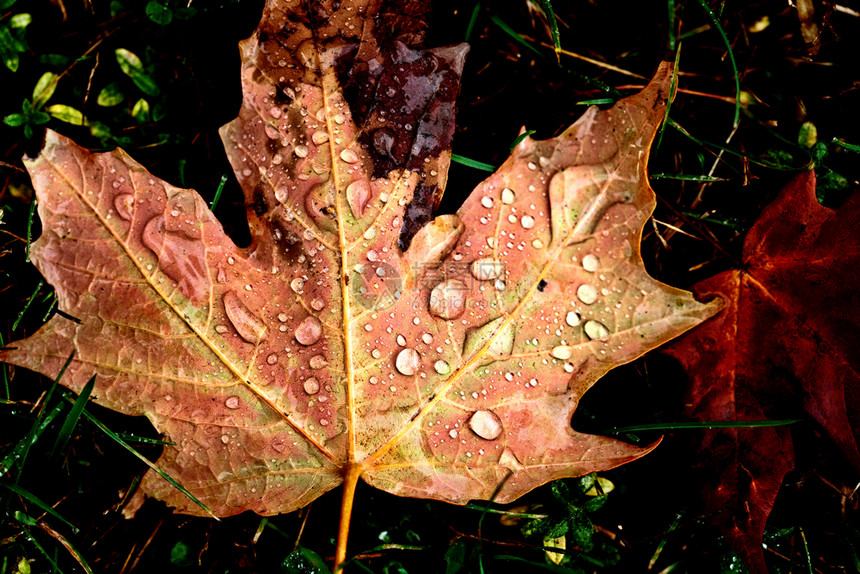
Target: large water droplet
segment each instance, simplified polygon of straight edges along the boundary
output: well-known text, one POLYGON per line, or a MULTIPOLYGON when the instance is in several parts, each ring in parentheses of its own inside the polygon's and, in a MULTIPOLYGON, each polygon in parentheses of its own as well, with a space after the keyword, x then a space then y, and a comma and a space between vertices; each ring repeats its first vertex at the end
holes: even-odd
POLYGON ((329 141, 329 136, 327 132, 323 131, 317 131, 312 135, 312 140, 315 145, 321 145, 329 141))
POLYGON ((253 344, 257 344, 265 338, 266 330, 266 326, 262 320, 252 312, 247 307, 233 291, 227 291, 223 297, 223 302, 227 316, 229 320, 241 338, 247 342, 253 344))
POLYGON ((121 218, 125 220, 131 220, 132 218, 134 207, 134 198, 133 194, 124 193, 116 196, 114 200, 114 207, 121 218))
POLYGON ((349 184, 346 189, 347 200, 353 215, 357 218, 362 217, 365 209, 371 197, 371 189, 368 180, 356 180, 349 184))
POLYGON ((575 311, 571 311, 566 314, 566 322, 569 326, 574 327, 579 326, 581 322, 581 317, 575 311))
POLYGON ((232 396, 227 398, 225 402, 225 406, 230 409, 238 409, 240 405, 240 400, 238 396, 232 396))
POLYGON ((321 369, 327 366, 328 362, 324 355, 319 354, 312 357, 309 361, 309 365, 312 369, 316 370, 321 369))
POLYGON ((317 342, 320 338, 322 334, 322 324, 315 316, 308 316, 298 326, 295 331, 295 337, 298 342, 305 346, 309 346, 317 342))
POLYGON ((439 360, 434 363, 434 368, 437 373, 441 375, 447 375, 450 371, 450 364, 443 360, 439 360))
POLYGON ((414 349, 406 348, 399 352, 396 358, 395 365, 397 370, 402 374, 408 376, 414 375, 418 370, 420 366, 420 355, 414 349))
POLYGON ((515 192, 507 187, 502 190, 502 202, 505 204, 510 205, 515 202, 515 192))
POLYGON ((346 163, 353 164, 358 162, 359 158, 356 152, 349 148, 344 148, 340 153, 340 158, 346 163))
POLYGON ((560 345, 553 348, 551 352, 553 357, 562 360, 567 360, 572 356, 573 352, 573 348, 569 346, 564 345, 560 345))
POLYGON ((502 424, 498 416, 493 412, 489 410, 478 410, 473 413, 468 422, 470 429, 478 436, 486 440, 494 440, 499 437, 503 429, 502 424))
POLYGON ((452 279, 439 284, 431 291, 429 302, 429 309, 431 314, 444 319, 455 319, 464 313, 466 301, 467 287, 462 281, 456 279, 452 279))

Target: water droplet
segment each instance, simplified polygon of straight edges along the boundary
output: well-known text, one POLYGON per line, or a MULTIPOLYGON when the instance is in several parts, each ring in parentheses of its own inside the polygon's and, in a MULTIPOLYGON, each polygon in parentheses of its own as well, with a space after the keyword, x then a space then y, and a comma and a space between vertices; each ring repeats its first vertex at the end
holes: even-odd
POLYGON ((222 334, 226 333, 229 329, 226 325, 225 325, 220 324, 215 326, 215 330, 217 333, 222 334))
POLYGON ((318 131, 313 134, 312 139, 313 143, 318 146, 323 144, 329 141, 329 135, 324 131, 318 131))
POLYGON ((364 238, 369 240, 373 239, 376 235, 376 231, 374 227, 370 227, 364 232, 363 236, 364 238))
POLYGON ((131 220, 132 218, 134 207, 134 195, 125 193, 116 196, 114 200, 114 207, 121 218, 125 220, 131 220))
POLYGON ((344 148, 340 153, 340 158, 345 162, 349 164, 353 164, 358 162, 359 158, 356 152, 349 148, 344 148))
POLYGON ((318 380, 314 376, 306 380, 303 384, 303 388, 306 393, 310 395, 313 395, 318 393, 320 389, 320 385, 318 380))
POLYGON ((592 254, 588 254, 583 257, 582 261, 582 265, 585 270, 589 272, 594 272, 598 270, 600 265, 598 257, 592 254))
POLYGON ((288 318, 287 314, 283 313, 280 313, 277 318, 281 323, 286 322, 288 318))
POLYGON ((262 320, 248 309, 248 308, 238 297, 233 291, 227 291, 223 297, 223 302, 227 316, 229 320, 241 338, 247 342, 252 344, 256 344, 265 339, 266 327, 262 320))
POLYGON ((304 283, 303 279, 299 278, 294 278, 290 283, 291 289, 296 293, 302 293, 304 283))
POLYGON ((610 333, 606 326, 595 320, 588 320, 584 326, 584 331, 589 338, 593 340, 602 340, 607 338, 610 334, 610 333))
POLYGON ((530 229, 534 227, 535 221, 533 217, 528 215, 523 215, 520 221, 521 224, 524 229, 530 229))
POLYGON ((459 433, 457 429, 451 429, 448 434, 452 438, 457 438, 459 433))
POLYGON ((319 354, 312 357, 309 361, 309 366, 314 370, 318 370, 323 368, 327 366, 328 362, 324 355, 319 354))
POLYGON ((275 190, 275 199, 280 203, 285 203, 288 197, 289 189, 285 186, 278 186, 275 190))
POLYGON ((536 239, 532 241, 532 245, 535 249, 539 249, 543 248, 544 244, 543 243, 540 239, 536 239))
POLYGON ((569 346, 564 345, 560 345, 553 348, 551 352, 553 357, 562 360, 567 360, 572 356, 573 352, 573 348, 569 346))
MULTIPOLYGON (((359 218, 363 216, 365 208, 369 201, 371 196, 371 192, 370 183, 366 180, 356 180, 349 184, 346 189, 347 200, 351 210, 355 217, 359 218)), ((352 150, 344 150, 341 154, 342 158, 344 153, 352 150)), ((357 162, 357 155, 355 160, 357 162)))
POLYGON ((595 287, 591 285, 587 284, 581 284, 577 290, 577 296, 585 305, 590 305, 596 302, 598 298, 598 293, 595 287))
POLYGON ((496 289, 497 290, 501 292, 501 291, 505 291, 506 287, 506 283, 500 279, 495 281, 494 285, 496 289))
POLYGON ((398 335, 396 338, 397 344, 400 346, 405 346, 406 342, 406 340, 404 336, 402 335, 398 335))
POLYGON ((433 336, 428 333, 424 333, 422 336, 422 341, 426 344, 432 344, 433 340, 433 336))
POLYGON ((396 358, 395 364, 397 371, 406 376, 412 376, 417 372, 420 366, 420 355, 414 349, 406 348, 399 352, 396 358))
POLYGON ((509 205, 514 204, 516 196, 514 191, 508 188, 504 188, 502 191, 502 203, 509 205))
POLYGON ((502 263, 490 257, 474 260, 470 268, 472 274, 476 279, 483 280, 488 280, 497 278, 504 272, 504 267, 502 263))
POLYGON ((277 354, 273 353, 267 356, 266 360, 267 364, 271 365, 275 365, 278 361, 278 357, 277 354))
POLYGON ((232 396, 227 398, 225 402, 225 406, 230 409, 238 409, 240 405, 240 400, 238 396, 232 396))
POLYGON ((434 368, 438 374, 443 375, 450 373, 450 365, 446 361, 442 360, 435 361, 434 368))
POLYGON ((222 435, 221 438, 221 442, 226 445, 227 444, 230 442, 230 438, 226 435, 222 435))
POLYGON ((314 310, 319 311, 321 311, 325 306, 325 302, 321 299, 313 299, 311 302, 311 306, 314 310))
POLYGON ((306 158, 309 154, 309 150, 306 145, 300 144, 295 147, 294 151, 295 155, 301 158, 306 158))
POLYGON ((295 338, 302 346, 309 346, 317 342, 320 338, 322 334, 322 324, 315 316, 308 316, 298 326, 295 331, 295 338))
POLYGON ((324 419, 320 419, 319 424, 322 426, 326 426, 330 423, 329 422, 328 420, 323 418, 324 419))
POLYGON ((431 291, 429 302, 429 307, 430 313, 443 319, 454 319, 460 316, 464 312, 467 292, 467 286, 460 280, 452 279, 439 284, 431 291))
POLYGON ((488 196, 484 196, 481 200, 481 204, 486 208, 492 208, 494 202, 492 198, 488 196))
POLYGON ((375 359, 379 359, 381 356, 381 352, 380 350, 375 348, 371 352, 371 356, 375 359))
POLYGON ((566 314, 566 322, 569 326, 574 327, 579 326, 581 322, 581 317, 575 311, 571 311, 566 314))
POLYGON ((345 117, 341 114, 337 114, 334 116, 334 120, 336 124, 341 125, 345 122, 345 117))

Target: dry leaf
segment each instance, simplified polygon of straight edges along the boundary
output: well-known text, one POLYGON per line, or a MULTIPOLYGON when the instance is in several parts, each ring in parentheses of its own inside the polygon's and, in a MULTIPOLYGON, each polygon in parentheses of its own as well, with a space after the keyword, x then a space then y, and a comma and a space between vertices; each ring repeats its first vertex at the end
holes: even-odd
MULTIPOLYGON (((238 119, 221 129, 225 146, 246 196, 253 243, 247 250, 235 247, 198 194, 157 180, 122 151, 94 155, 50 131, 40 157, 25 161, 38 195, 44 233, 32 248, 33 259, 57 292, 60 309, 81 319, 80 325, 58 315, 33 336, 0 355, 3 360, 54 376, 74 348, 77 356, 61 382, 77 391, 95 373, 95 402, 126 413, 146 416, 171 443, 157 463, 221 517, 249 510, 262 514, 289 513, 345 481, 338 563, 343 560, 353 494, 358 478, 391 493, 463 503, 475 498, 509 501, 548 481, 615 467, 649 452, 616 440, 573 432, 569 421, 580 397, 605 371, 631 360, 699 323, 717 310, 647 276, 639 253, 642 229, 656 202, 646 174, 648 148, 664 113, 672 66, 663 63, 649 87, 605 112, 593 107, 559 137, 544 141, 524 139, 501 168, 477 187, 456 215, 441 215, 425 225, 445 188, 453 128, 453 109, 465 47, 419 50, 422 9, 418 3, 321 3, 308 10, 271 0, 256 35, 242 43, 244 102, 238 119)), ((181 512, 201 514, 203 510, 151 471, 143 479, 140 492, 167 502, 181 512)), ((129 514, 143 501, 139 492, 129 514)))
MULTIPOLYGON (((691 418, 710 421, 742 421, 786 418, 786 414, 805 410, 839 446, 854 465, 860 467, 857 438, 860 419, 860 355, 860 252, 856 225, 860 218, 860 195, 854 194, 837 212, 823 207, 816 200, 814 172, 799 175, 762 214, 745 239, 742 269, 729 271, 695 285, 695 293, 704 298, 719 296, 728 303, 724 311, 707 324, 672 343, 664 351, 679 359, 693 379, 687 402, 691 418)), ((702 465, 710 479, 704 489, 708 511, 713 512, 732 544, 753 572, 767 572, 762 551, 762 534, 784 475, 794 467, 794 452, 788 427, 710 430, 704 436, 702 465)))

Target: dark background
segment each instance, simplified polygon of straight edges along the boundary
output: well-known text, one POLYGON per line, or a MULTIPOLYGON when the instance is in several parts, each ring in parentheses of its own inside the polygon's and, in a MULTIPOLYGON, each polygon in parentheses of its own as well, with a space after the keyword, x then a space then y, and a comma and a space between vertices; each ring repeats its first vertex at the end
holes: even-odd
MULTIPOLYGON (((48 126, 95 150, 121 145, 156 175, 175 184, 196 189, 209 201, 224 174, 229 176, 216 213, 239 245, 248 241, 241 196, 222 149, 217 129, 236 115, 241 99, 237 42, 253 33, 262 7, 262 1, 193 1, 196 11, 163 26, 147 19, 145 1, 20 0, 0 15, 28 12, 33 16, 17 72, 0 67, 0 116, 17 113, 44 71, 65 72, 50 102, 72 105, 109 128, 110 138, 94 137, 89 129, 52 120, 48 126), (154 119, 140 124, 129 112, 141 93, 119 70, 112 52, 126 47, 142 57, 162 93, 148 99, 154 119), (116 107, 98 107, 95 96, 110 82, 120 82, 129 97, 116 107)), ((713 175, 727 179, 704 187, 697 182, 662 179, 652 182, 660 200, 654 219, 682 227, 694 237, 671 233, 662 223, 647 227, 642 252, 650 273, 668 283, 683 288, 737 265, 744 233, 792 175, 812 163, 811 151, 797 143, 802 123, 812 122, 824 144, 836 138, 860 145, 859 17, 835 10, 832 2, 814 2, 821 36, 814 47, 803 43, 797 11, 783 2, 727 2, 720 18, 737 60, 744 99, 740 127, 732 137, 733 104, 711 97, 679 93, 670 116, 698 139, 731 148, 713 175), (758 33, 751 28, 766 17, 770 24, 758 33)), ((64 460, 50 461, 36 445, 21 474, 21 483, 81 528, 79 533, 64 532, 97 572, 274 572, 299 542, 324 557, 331 557, 340 502, 338 491, 325 495, 301 512, 270 518, 256 541, 261 518, 247 514, 218 522, 173 515, 159 503, 147 503, 132 522, 117 513, 129 486, 146 468, 89 424, 80 424, 64 460)), ((535 45, 550 42, 543 24, 524 1, 481 2, 461 87, 454 153, 495 165, 502 163, 522 125, 543 139, 558 134, 586 109, 579 101, 631 94, 646 82, 562 55, 560 66, 550 48, 539 47, 540 56, 518 44, 490 19, 495 15, 535 45)), ((669 431, 657 451, 638 462, 605 474, 617 487, 604 507, 590 516, 597 526, 595 560, 577 559, 572 566, 598 572, 646 572, 659 545, 664 544, 650 571, 739 572, 743 569, 699 507, 701 471, 696 468, 693 431, 669 431)), ((697 1, 554 1, 564 48, 649 78, 663 57, 671 59, 669 6, 675 5, 675 25, 684 37, 680 59, 680 88, 733 99, 735 83, 724 45, 697 1)), ((458 540, 465 553, 462 572, 477 571, 478 552, 488 573, 520 567, 493 557, 505 553, 544 563, 540 544, 488 514, 479 528, 480 512, 435 502, 397 498, 359 484, 350 543, 353 553, 385 544, 417 546, 421 550, 381 549, 363 563, 374 572, 444 572, 446 554, 458 540)), ((843 496, 858 478, 810 422, 792 426, 799 466, 787 479, 768 527, 769 561, 776 572, 807 571, 799 532, 802 527, 816 572, 857 571, 856 499, 843 496)), ((49 286, 44 286, 15 332, 11 326, 40 277, 22 258, 32 191, 19 158, 39 152, 40 134, 27 139, 21 129, 0 124, 0 204, 5 210, 0 235, 0 332, 6 342, 36 331, 49 309, 49 286)), ((645 358, 610 372, 584 399, 572 422, 579 431, 608 432, 612 427, 680 419, 687 377, 675 361, 653 352, 645 358)), ((10 449, 30 427, 35 406, 50 382, 19 369, 11 379, 9 399, 1 406, 0 447, 10 449)), ((652 153, 651 174, 707 174, 718 151, 667 129, 652 153)), ((833 206, 857 185, 859 155, 829 143, 818 173, 831 175, 819 193, 833 206)), ((0 553, 8 573, 22 556, 35 560, 34 571, 50 571, 44 557, 21 534, 13 515, 21 502, 7 497, 0 508, 0 553)), ((462 42, 476 2, 436 1, 427 46, 462 42)), ((441 211, 453 212, 486 173, 453 163, 441 211)), ((87 408, 114 431, 154 437, 150 424, 92 406, 87 408)), ((68 571, 79 569, 56 540, 38 531, 37 542, 68 571)), ((548 507, 554 501, 548 487, 539 488, 516 504, 548 507)), ((159 447, 141 446, 140 451, 155 461, 159 447)), ((657 433, 626 437, 650 443, 657 433)), ((843 6, 860 12, 859 3, 844 1, 843 6)), ((803 413, 786 412, 784 418, 803 418, 803 413)), ((167 2, 178 11, 187 2, 167 2)), ((49 429, 44 449, 54 440, 49 429)))

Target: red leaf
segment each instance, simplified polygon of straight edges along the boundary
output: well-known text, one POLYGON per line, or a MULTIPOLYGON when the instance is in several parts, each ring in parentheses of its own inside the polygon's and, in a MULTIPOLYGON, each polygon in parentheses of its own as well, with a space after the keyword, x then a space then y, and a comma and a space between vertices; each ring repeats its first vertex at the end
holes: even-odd
MULTIPOLYGON (((700 298, 719 296, 728 302, 724 311, 702 327, 674 342, 664 350, 683 363, 693 381, 687 402, 691 418, 708 421, 743 421, 786 418, 784 413, 804 410, 826 431, 855 466, 860 467, 857 438, 860 397, 860 354, 860 243, 856 225, 860 218, 860 195, 854 194, 837 212, 823 207, 816 201, 814 172, 805 173, 793 180, 761 216, 745 238, 742 269, 725 272, 696 285, 695 291, 700 298)), ((763 530, 785 473, 792 469, 795 457, 788 427, 709 430, 702 441, 703 461, 713 479, 705 494, 709 511, 714 512, 727 537, 754 572, 766 572, 761 544, 763 530)))

